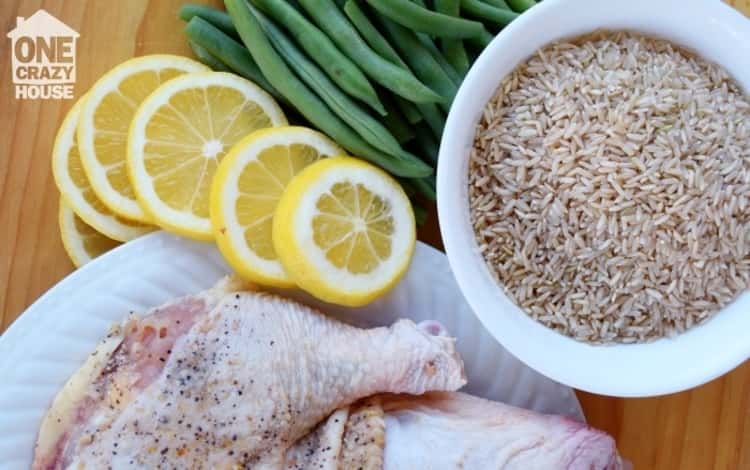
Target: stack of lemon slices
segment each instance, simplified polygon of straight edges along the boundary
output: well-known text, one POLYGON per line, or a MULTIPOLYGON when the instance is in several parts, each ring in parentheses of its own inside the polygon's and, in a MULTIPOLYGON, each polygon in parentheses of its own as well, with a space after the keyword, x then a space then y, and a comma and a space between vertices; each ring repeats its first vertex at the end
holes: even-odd
POLYGON ((406 271, 415 246, 415 223, 409 200, 397 182, 381 170, 359 160, 345 156, 335 143, 320 133, 301 127, 283 127, 254 132, 236 145, 220 165, 213 183, 210 200, 210 213, 216 242, 229 264, 243 277, 261 284, 282 287, 299 286, 324 301, 351 306, 366 304, 393 287, 406 271))
POLYGON ((308 128, 290 126, 276 101, 256 85, 233 74, 210 71, 200 63, 179 56, 153 55, 130 60, 109 71, 72 107, 61 126, 53 148, 53 173, 61 195, 59 223, 64 246, 76 266, 158 227, 197 240, 214 240, 232 268, 244 278, 265 285, 280 287, 298 286, 324 300, 345 305, 364 305, 391 288, 406 271, 415 245, 415 225, 410 203, 398 183, 381 170, 349 156, 331 139, 308 128))

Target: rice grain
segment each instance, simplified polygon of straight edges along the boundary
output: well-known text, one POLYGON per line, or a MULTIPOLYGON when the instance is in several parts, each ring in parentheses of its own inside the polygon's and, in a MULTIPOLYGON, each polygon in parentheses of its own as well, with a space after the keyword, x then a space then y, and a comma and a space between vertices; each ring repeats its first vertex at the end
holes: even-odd
POLYGON ((626 32, 600 32, 573 40, 549 44, 503 79, 481 116, 470 157, 469 192, 472 223, 483 258, 509 297, 532 317, 547 326, 580 341, 595 343, 635 343, 677 334, 702 323, 750 286, 750 218, 746 212, 750 198, 750 101, 723 69, 663 40, 626 32))

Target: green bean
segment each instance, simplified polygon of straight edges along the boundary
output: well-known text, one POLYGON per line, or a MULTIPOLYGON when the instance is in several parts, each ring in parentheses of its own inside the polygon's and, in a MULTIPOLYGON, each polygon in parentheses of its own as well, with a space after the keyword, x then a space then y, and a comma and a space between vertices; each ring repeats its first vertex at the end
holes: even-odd
MULTIPOLYGON (((418 32, 414 34, 425 49, 440 66, 448 77, 458 86, 463 79, 463 75, 460 75, 446 59, 437 47, 428 34, 418 32)), ((423 8, 427 8, 427 4, 425 4, 424 0, 411 0, 416 4, 423 8)))
POLYGON ((388 41, 372 23, 359 5, 356 0, 347 0, 343 8, 346 15, 361 35, 368 43, 372 49, 384 58, 403 67, 409 68, 388 41))
POLYGON ((411 182, 411 180, 406 178, 396 177, 397 180, 408 197, 411 198, 417 194, 417 190, 411 182))
MULTIPOLYGON (((469 59, 462 40, 451 38, 440 38, 440 44, 446 59, 461 76, 465 75, 470 67, 469 59)), ((437 12, 457 17, 460 15, 460 0, 434 0, 434 5, 437 12)))
POLYGON ((443 99, 419 81, 407 68, 403 68, 381 57, 370 48, 332 0, 299 0, 303 8, 317 25, 333 40, 335 44, 371 78, 382 86, 403 97, 415 102, 437 102, 443 99))
POLYGON ((393 99, 387 95, 382 95, 381 98, 385 106, 388 113, 383 119, 385 125, 401 145, 413 139, 415 135, 411 126, 399 110, 393 99))
POLYGON ((381 114, 385 114, 385 110, 373 87, 360 69, 336 47, 330 39, 292 6, 284 0, 252 0, 253 4, 266 13, 290 32, 296 41, 327 74, 337 84, 346 92, 366 103, 381 114))
POLYGON ((423 46, 453 82, 458 86, 462 82, 462 77, 447 60, 428 35, 424 33, 416 33, 417 38, 423 46))
POLYGON ((417 106, 424 120, 424 121, 431 130, 436 138, 441 138, 445 123, 445 117, 440 109, 435 104, 419 104, 417 106))
POLYGON ((396 179, 413 202, 416 195, 420 193, 425 196, 430 200, 435 200, 436 195, 434 179, 430 177, 423 178, 399 178, 396 179), (420 180, 426 180, 427 181, 417 181, 420 180))
MULTIPOLYGON (((432 55, 435 60, 457 86, 461 83, 463 75, 460 75, 447 60, 435 45, 431 37, 425 33, 415 33, 419 40, 428 52, 432 55)), ((416 4, 423 8, 428 8, 424 0, 411 0, 416 4)), ((451 15, 456 17, 459 15, 451 15)))
POLYGON ((202 47, 236 73, 255 83, 281 102, 290 104, 265 77, 251 55, 246 48, 216 27, 198 16, 192 18, 185 27, 189 39, 202 47))
POLYGON ((409 123, 411 124, 415 124, 421 121, 423 118, 419 110, 415 104, 397 95, 393 96, 396 105, 409 123))
POLYGON ((352 99, 332 82, 323 71, 306 56, 281 29, 260 12, 254 11, 255 15, 267 37, 271 43, 285 61, 302 80, 328 105, 330 109, 350 126, 366 141, 375 147, 390 155, 399 156, 406 153, 388 129, 362 109, 360 105, 352 99))
MULTIPOLYGON (((404 68, 409 69, 407 65, 393 48, 388 41, 372 23, 359 5, 355 0, 347 0, 344 5, 343 9, 346 15, 357 30, 366 41, 372 49, 382 57, 404 68)), ((417 106, 413 103, 409 102, 397 95, 394 96, 397 105, 405 116, 410 124, 414 124, 422 120, 422 114, 417 106)), ((431 107, 431 105, 423 104, 427 107, 431 107)))
POLYGON ((219 29, 226 34, 236 39, 240 38, 239 37, 229 15, 224 11, 206 5, 192 4, 183 4, 179 11, 179 17, 183 20, 187 22, 196 16, 202 18, 219 29))
POLYGON ((495 23, 504 26, 508 24, 520 15, 512 11, 512 10, 494 7, 479 0, 461 0, 461 6, 464 11, 471 15, 483 20, 495 23))
POLYGON ((525 11, 530 8, 536 5, 536 1, 532 0, 507 0, 507 3, 510 7, 513 10, 520 13, 525 11))
POLYGON ((416 224, 420 227, 424 225, 428 218, 428 214, 427 210, 423 207, 416 201, 413 199, 411 201, 416 224))
POLYGON ((468 71, 471 65, 470 61, 462 41, 461 40, 443 39, 441 42, 441 47, 443 55, 448 63, 449 63, 461 79, 461 81, 468 71))
MULTIPOLYGON (((343 9, 346 15, 360 34, 367 42, 374 51, 384 58, 407 69, 409 68, 388 41, 372 23, 359 5, 355 0, 347 0, 344 5, 343 9)), ((408 101, 397 95, 394 96, 397 105, 404 115, 410 124, 415 124, 422 120, 422 113, 417 105, 408 101)), ((423 104, 424 107, 432 109, 435 105, 427 104, 423 104)))
POLYGON ((428 177, 411 179, 410 181, 419 192, 432 201, 436 201, 436 185, 434 176, 430 176, 428 177))
MULTIPOLYGON (((429 215, 429 211, 424 206, 417 196, 419 191, 412 182, 412 180, 400 178, 398 180, 403 190, 409 198, 414 215, 415 221, 418 227, 420 227, 424 225, 428 219, 429 215)), ((426 197, 430 197, 432 192, 428 185, 424 185, 428 193, 426 197)))
POLYGON ((188 41, 189 46, 198 60, 215 71, 220 71, 227 72, 231 70, 222 62, 210 53, 210 52, 200 45, 193 41, 188 41))
POLYGON ((480 36, 483 28, 482 24, 478 22, 454 17, 431 11, 407 0, 365 0, 378 12, 403 26, 415 31, 424 32, 437 37, 447 37, 464 38, 480 36))
POLYGON ((507 9, 511 9, 505 0, 480 0, 485 3, 489 4, 498 8, 507 9))
POLYGON ((249 5, 243 0, 225 0, 226 7, 243 41, 265 76, 276 83, 279 90, 310 122, 354 154, 375 163, 391 173, 399 176, 422 177, 432 173, 432 169, 422 161, 392 157, 378 150, 367 143, 339 118, 303 83, 291 71, 269 42, 249 5))
MULTIPOLYGON (((356 0, 348 0, 344 6, 344 10, 348 17, 374 50, 384 57, 404 67, 408 67, 396 50, 392 47, 390 43, 371 22, 356 0)), ((445 123, 437 106, 433 104, 416 104, 417 110, 436 134, 441 135, 445 123)), ((408 44, 404 44, 402 51, 414 52, 420 62, 425 62, 420 69, 425 74, 429 73, 429 59, 421 57, 424 51, 417 50, 407 51, 408 44)), ((413 125, 420 120, 409 120, 413 125)), ((396 37, 394 42, 398 43, 400 38, 396 37)), ((419 77, 420 72, 414 69, 419 77)), ((426 81, 424 74, 421 78, 426 81)))
POLYGON ((438 162, 439 143, 432 134, 427 126, 421 125, 417 125, 415 128, 415 141, 425 157, 427 157, 427 161, 434 166, 438 162))
POLYGON ((493 39, 494 39, 494 35, 485 29, 484 29, 482 34, 479 36, 467 39, 466 42, 473 46, 479 48, 481 52, 481 50, 488 46, 493 39))
POLYGON ((451 103, 457 91, 457 86, 450 78, 420 42, 415 33, 383 16, 379 15, 378 17, 391 42, 404 58, 415 73, 417 77, 447 100, 439 105, 448 112, 451 103))

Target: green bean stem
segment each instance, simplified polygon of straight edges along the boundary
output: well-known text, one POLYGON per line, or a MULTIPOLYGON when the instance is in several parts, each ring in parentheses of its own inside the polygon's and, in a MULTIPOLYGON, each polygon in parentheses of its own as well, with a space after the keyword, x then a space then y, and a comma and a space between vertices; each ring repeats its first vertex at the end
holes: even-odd
POLYGON ((381 14, 400 24, 412 30, 427 33, 433 36, 463 38, 476 37, 481 35, 483 27, 481 23, 454 17, 431 11, 407 0, 366 0, 371 6, 381 14))
POLYGON ((184 21, 188 22, 195 16, 202 18, 216 27, 226 34, 236 39, 240 38, 239 37, 229 15, 224 11, 206 5, 192 4, 183 4, 179 11, 179 17, 184 21))
POLYGON ((494 7, 479 0, 461 0, 461 6, 464 11, 474 17, 497 24, 504 27, 520 15, 511 10, 494 7))
POLYGON ((331 112, 329 108, 297 78, 277 53, 266 37, 259 23, 245 0, 225 0, 226 7, 243 41, 265 76, 276 83, 279 90, 308 120, 354 154, 367 159, 398 176, 421 177, 431 174, 433 169, 419 160, 415 161, 392 157, 374 148, 357 135, 352 129, 331 112))
POLYGON ((417 79, 408 68, 403 68, 383 58, 370 48, 332 0, 300 0, 301 5, 312 19, 352 61, 362 69, 373 80, 394 93, 415 102, 440 102, 442 98, 417 79))
POLYGON ((332 82, 321 69, 308 58, 281 29, 260 12, 253 11, 267 37, 276 50, 283 59, 312 90, 327 104, 330 109, 350 126, 366 141, 382 151, 391 155, 398 156, 405 153, 397 140, 381 123, 370 115, 358 104, 332 82))
MULTIPOLYGON (((441 38, 440 41, 441 48, 446 59, 461 77, 465 75, 470 67, 469 59, 462 40, 451 38, 441 38)), ((460 0, 434 0, 434 5, 437 12, 457 17, 460 15, 460 0)))
POLYGON ((185 31, 191 41, 202 47, 236 73, 252 81, 280 101, 290 105, 286 99, 265 77, 251 55, 246 48, 216 27, 197 15, 191 19, 185 27, 185 31))
POLYGON ((385 110, 379 100, 373 87, 360 69, 336 47, 330 39, 291 5, 284 0, 252 0, 252 3, 288 30, 296 41, 319 66, 327 73, 330 78, 349 94, 363 101, 381 114, 385 114, 385 110))

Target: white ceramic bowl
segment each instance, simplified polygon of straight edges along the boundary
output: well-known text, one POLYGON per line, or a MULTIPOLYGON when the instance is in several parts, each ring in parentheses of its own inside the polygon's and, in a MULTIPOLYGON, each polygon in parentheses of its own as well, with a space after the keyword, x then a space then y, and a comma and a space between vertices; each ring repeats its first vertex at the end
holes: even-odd
POLYGON ((555 40, 574 36, 600 29, 629 29, 669 39, 726 68, 746 91, 750 90, 750 20, 717 0, 544 0, 503 30, 479 57, 462 84, 449 115, 441 145, 437 177, 438 212, 443 240, 452 270, 467 300, 484 325, 501 344, 526 364, 553 379, 570 386, 596 393, 620 396, 650 396, 680 391, 706 382, 732 369, 750 357, 750 295, 746 292, 708 322, 672 339, 662 339, 648 344, 596 346, 578 342, 543 326, 524 314, 499 288, 478 251, 469 217, 467 181, 469 152, 480 113, 502 78, 541 47, 555 40))

